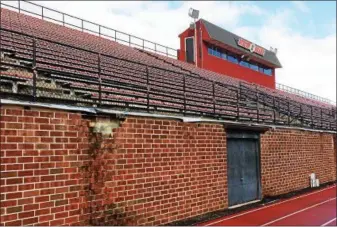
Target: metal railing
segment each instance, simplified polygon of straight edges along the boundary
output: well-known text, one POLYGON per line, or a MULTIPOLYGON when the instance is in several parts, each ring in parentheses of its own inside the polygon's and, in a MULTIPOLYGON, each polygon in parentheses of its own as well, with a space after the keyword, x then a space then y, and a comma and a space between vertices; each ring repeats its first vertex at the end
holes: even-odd
POLYGON ((314 106, 267 93, 250 84, 241 83, 236 86, 214 81, 185 73, 112 56, 17 32, 1 28, 1 51, 2 55, 1 64, 1 98, 35 101, 53 103, 63 103, 82 106, 90 106, 134 110, 155 113, 161 112, 191 116, 206 116, 214 118, 243 122, 291 126, 327 130, 336 130, 336 109, 314 106))
POLYGON ((8 4, 1 1, 1 7, 5 6, 16 10, 20 13, 27 13, 30 15, 38 16, 40 18, 44 20, 50 20, 54 22, 58 22, 64 26, 69 26, 73 28, 77 28, 83 32, 88 32, 88 33, 97 35, 101 37, 107 38, 125 45, 132 47, 136 47, 141 49, 150 51, 176 59, 177 59, 177 49, 176 49, 163 45, 126 33, 92 22, 46 7, 35 3, 24 0, 20 0, 16 1, 7 1, 15 4, 8 4), (38 8, 35 10, 29 9, 33 6, 38 8), (71 19, 76 21, 80 23, 71 22, 71 19), (51 16, 53 12, 58 16, 51 16), (94 29, 88 27, 96 27, 94 29))
MULTIPOLYGON (((18 10, 20 13, 24 12, 33 15, 37 16, 42 19, 46 20, 50 20, 61 23, 64 26, 70 26, 79 29, 84 32, 92 33, 102 37, 108 38, 120 43, 130 46, 139 48, 144 50, 153 51, 153 52, 177 59, 177 50, 148 40, 144 39, 113 29, 67 14, 44 6, 38 4, 23 0, 16 1, 10 1, 17 4, 15 5, 11 5, 1 2, 1 6, 3 6, 18 10), (80 25, 70 22, 70 19, 74 19, 78 21, 80 25), (57 16, 51 16, 51 12, 56 13, 61 19, 57 19, 57 16), (33 10, 29 9, 29 6, 33 6, 37 7, 37 10, 33 10), (91 25, 96 27, 96 29, 89 28, 85 25, 91 25)), ((328 99, 320 97, 316 95, 311 94, 289 86, 277 83, 275 87, 279 90, 294 94, 302 97, 312 99, 329 104, 336 105, 336 103, 328 99)))
POLYGON ((283 84, 277 83, 276 84, 276 89, 283 91, 300 96, 301 97, 307 98, 321 102, 328 104, 331 104, 336 106, 336 103, 331 100, 306 92, 289 86, 283 84))

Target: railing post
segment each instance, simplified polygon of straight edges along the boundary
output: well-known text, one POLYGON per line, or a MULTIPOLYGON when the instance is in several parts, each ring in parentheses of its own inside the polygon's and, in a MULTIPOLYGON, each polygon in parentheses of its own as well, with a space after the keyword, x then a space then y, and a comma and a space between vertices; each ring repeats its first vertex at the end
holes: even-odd
POLYGON ((37 78, 36 65, 36 41, 37 40, 33 39, 33 63, 32 67, 33 71, 33 100, 35 103, 36 99, 36 84, 37 80, 36 76, 37 78))
POLYGON ((310 111, 311 117, 310 115, 311 119, 311 127, 314 128, 313 115, 313 108, 314 107, 310 106, 310 111))
POLYGON ((213 102, 213 113, 215 116, 216 112, 216 104, 215 89, 215 83, 213 80, 212 84, 212 88, 213 102))
POLYGON ((275 100, 275 96, 273 96, 273 123, 276 124, 276 111, 275 108, 276 110, 275 100))
POLYGON ((169 56, 168 51, 168 47, 166 47, 166 52, 167 58, 169 56))
POLYGON ((117 31, 115 29, 115 42, 117 42, 117 31))
POLYGON ((85 21, 81 20, 81 24, 82 32, 84 31, 84 22, 85 21))
POLYGON ((99 86, 99 107, 101 107, 102 103, 102 85, 101 70, 101 56, 99 52, 98 54, 98 70, 99 86))
POLYGON ((323 112, 321 107, 320 109, 320 116, 321 130, 323 127, 323 112))
POLYGON ((143 50, 145 50, 145 42, 143 38, 142 42, 143 50))
POLYGON ((184 116, 186 112, 186 76, 187 75, 183 74, 183 86, 184 100, 184 116))
POLYGON ((302 117, 303 113, 302 108, 303 110, 302 105, 300 102, 300 112, 299 116, 301 124, 302 127, 303 125, 303 115, 302 117))
POLYGON ((150 97, 150 90, 149 79, 149 75, 148 66, 146 66, 146 70, 147 82, 147 112, 151 111, 150 110, 150 101, 149 103, 150 97))
POLYGON ((236 91, 236 120, 239 120, 240 115, 239 117, 239 111, 240 107, 239 106, 240 93, 239 89, 240 89, 239 87, 236 91))
POLYGON ((256 89, 256 100, 257 114, 257 123, 259 123, 259 113, 260 115, 259 106, 259 94, 257 88, 256 89))
POLYGON ((155 43, 154 49, 155 47, 155 52, 157 52, 157 44, 155 43))
MULTIPOLYGON (((239 108, 240 110, 239 105, 239 103, 241 91, 241 88, 240 85, 236 92, 236 96, 237 100, 236 105, 236 120, 239 120, 239 108)), ((240 84, 241 86, 241 83, 240 84)))
POLYGON ((44 7, 42 5, 42 16, 41 14, 43 20, 44 18, 44 7))
POLYGON ((101 35, 101 26, 99 24, 99 38, 101 35))
POLYGON ((62 14, 62 18, 63 26, 65 26, 65 16, 63 12, 62 14))
POLYGON ((287 106, 288 112, 287 110, 288 118, 288 125, 290 125, 290 103, 288 97, 287 100, 287 106))
POLYGON ((131 46, 131 35, 129 35, 129 46, 131 46))
MULTIPOLYGON (((330 116, 333 120, 334 118, 332 110, 330 111, 329 109, 328 115, 329 119, 330 119, 330 116)), ((329 123, 328 129, 331 130, 332 129, 331 125, 331 121, 329 120, 329 123)))
POLYGON ((21 13, 21 2, 22 1, 18 0, 18 5, 19 13, 21 13))
MULTIPOLYGON (((332 111, 334 121, 335 129, 336 131, 337 129, 337 113, 336 109, 332 111)), ((332 130, 334 129, 332 128, 331 128, 332 130)))

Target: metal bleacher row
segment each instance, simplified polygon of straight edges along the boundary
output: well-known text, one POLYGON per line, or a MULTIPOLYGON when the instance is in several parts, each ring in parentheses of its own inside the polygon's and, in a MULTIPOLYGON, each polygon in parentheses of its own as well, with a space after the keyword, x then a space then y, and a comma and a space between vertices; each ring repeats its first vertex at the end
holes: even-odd
POLYGON ((244 121, 332 130, 336 130, 336 110, 334 106, 283 92, 262 87, 202 69, 197 68, 192 65, 153 53, 125 46, 107 39, 32 17, 24 14, 1 8, 1 88, 2 96, 7 98, 35 100, 60 103, 71 103, 72 105, 110 107, 125 109, 134 109, 141 111, 191 115, 199 115, 239 121, 244 121))

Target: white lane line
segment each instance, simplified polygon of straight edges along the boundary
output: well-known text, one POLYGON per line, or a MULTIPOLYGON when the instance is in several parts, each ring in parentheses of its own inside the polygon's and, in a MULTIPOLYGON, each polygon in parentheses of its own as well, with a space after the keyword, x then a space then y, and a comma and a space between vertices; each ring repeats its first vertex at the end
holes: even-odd
POLYGON ((232 219, 247 214, 267 208, 279 205, 279 204, 283 204, 283 203, 291 201, 308 196, 314 194, 330 189, 336 187, 336 185, 334 185, 329 187, 328 187, 314 192, 303 195, 286 200, 273 204, 262 207, 252 210, 239 214, 223 219, 210 223, 203 226, 210 226, 226 220, 232 219))
POLYGON ((318 206, 324 204, 333 200, 336 200, 336 197, 335 197, 313 205, 297 211, 289 214, 285 216, 279 218, 269 222, 262 225, 260 226, 266 226, 268 225, 284 219, 294 215, 310 209, 318 206))
POLYGON ((336 217, 331 220, 321 225, 322 226, 326 226, 336 220, 336 217))

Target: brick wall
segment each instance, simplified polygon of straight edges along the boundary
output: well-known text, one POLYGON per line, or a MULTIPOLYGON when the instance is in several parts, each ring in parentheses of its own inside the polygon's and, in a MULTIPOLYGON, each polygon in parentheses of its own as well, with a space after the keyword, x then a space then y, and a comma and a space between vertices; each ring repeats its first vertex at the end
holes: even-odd
POLYGON ((21 107, 2 106, 1 113, 1 223, 7 225, 30 225, 34 224, 49 225, 61 225, 74 223, 79 221, 79 199, 81 192, 77 186, 81 184, 79 175, 78 164, 88 156, 81 149, 82 140, 81 129, 84 125, 80 114, 37 109, 33 110, 26 110, 21 107))
POLYGON ((331 134, 306 131, 276 129, 278 130, 265 132, 261 137, 261 164, 262 186, 264 195, 277 195, 309 187, 309 173, 316 173, 316 177, 320 179, 320 183, 330 182, 336 180, 336 146, 333 140, 333 135, 331 134))
POLYGON ((130 210, 136 211, 138 224, 157 225, 220 209, 227 207, 226 170, 226 137, 223 126, 214 124, 202 124, 184 123, 173 120, 163 120, 140 118, 128 118, 117 131, 116 140, 118 145, 116 166, 117 172, 114 181, 119 187, 115 189, 118 201, 131 203, 130 210))
POLYGON ((333 136, 332 134, 333 152, 333 156, 332 160, 333 158, 332 169, 332 179, 336 181, 337 181, 337 136, 335 133, 333 136))
MULTIPOLYGON (((48 109, 25 109, 19 106, 1 106, 1 225, 120 225, 124 224, 145 225, 157 225, 194 216, 227 207, 226 133, 222 124, 209 124, 185 123, 178 121, 136 117, 129 117, 117 128, 113 130, 112 136, 105 137, 93 132, 89 122, 108 121, 109 118, 96 118, 68 112, 48 109)), ((300 131, 277 130, 268 132, 261 137, 261 154, 263 191, 266 195, 286 192, 308 186, 307 176, 309 172, 315 171, 322 182, 336 179, 334 155, 332 145, 332 135, 300 131)))
POLYGON ((172 120, 163 120, 140 118, 127 118, 115 132, 112 138, 101 140, 91 134, 88 128, 89 120, 82 119, 80 114, 44 109, 25 110, 20 107, 6 106, 1 109, 1 135, 2 140, 1 159, 2 176, 1 181, 1 222, 6 225, 39 224, 43 225, 92 224, 114 223, 111 219, 129 217, 130 222, 134 221, 138 224, 157 225, 227 207, 225 135, 223 126, 214 124, 200 124, 184 123, 172 120))

